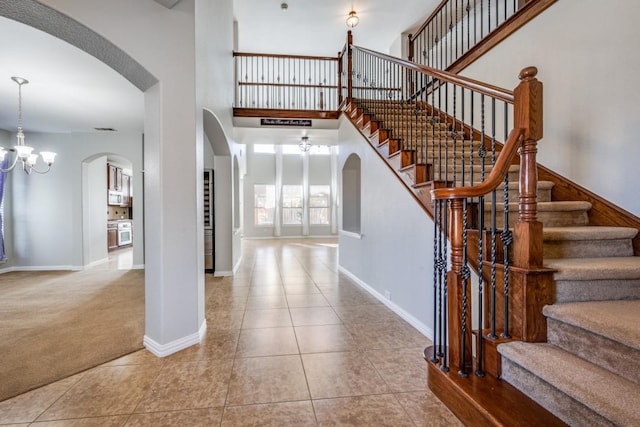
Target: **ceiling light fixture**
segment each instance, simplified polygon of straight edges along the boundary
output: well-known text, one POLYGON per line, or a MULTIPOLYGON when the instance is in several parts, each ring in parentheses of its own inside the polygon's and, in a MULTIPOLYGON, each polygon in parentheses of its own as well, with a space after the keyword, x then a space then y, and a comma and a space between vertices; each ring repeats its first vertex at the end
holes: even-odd
POLYGON ((350 11, 346 20, 346 23, 348 27, 353 28, 358 25, 359 21, 359 18, 356 13, 355 10, 351 10, 353 11, 350 11))
POLYGON ((282 2, 280 6, 280 7, 282 11, 286 11, 288 8, 288 3, 284 2, 282 2))
POLYGON ((311 144, 309 140, 309 137, 305 135, 301 137, 301 142, 299 143, 299 147, 302 152, 306 152, 310 150, 311 146, 311 144))
POLYGON ((0 164, 3 163, 8 152, 15 152, 15 157, 11 165, 6 169, 0 167, 0 172, 6 173, 12 171, 20 159, 22 164, 22 168, 28 175, 33 171, 42 174, 49 172, 54 161, 56 153, 46 151, 42 151, 40 155, 42 159, 47 165, 47 170, 41 171, 34 168, 38 158, 38 154, 32 153, 33 148, 25 145, 24 142, 25 137, 23 132, 22 123, 22 98, 21 93, 22 85, 30 83, 22 77, 11 77, 12 80, 17 83, 19 87, 18 118, 17 144, 13 148, 6 150, 0 146, 0 164))

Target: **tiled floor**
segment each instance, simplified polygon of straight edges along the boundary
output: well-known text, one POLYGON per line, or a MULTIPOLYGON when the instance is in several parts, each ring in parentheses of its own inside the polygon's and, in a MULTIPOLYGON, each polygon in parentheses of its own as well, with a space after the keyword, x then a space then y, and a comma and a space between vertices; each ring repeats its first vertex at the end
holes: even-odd
POLYGON ((421 350, 429 344, 428 340, 365 291, 337 272, 337 245, 331 240, 283 240, 279 241, 244 241, 242 266, 234 278, 207 278, 206 287, 207 332, 204 342, 160 360, 144 350, 0 403, 0 425, 28 426, 283 426, 346 425, 377 426, 449 426, 460 424, 443 404, 427 390, 421 350))

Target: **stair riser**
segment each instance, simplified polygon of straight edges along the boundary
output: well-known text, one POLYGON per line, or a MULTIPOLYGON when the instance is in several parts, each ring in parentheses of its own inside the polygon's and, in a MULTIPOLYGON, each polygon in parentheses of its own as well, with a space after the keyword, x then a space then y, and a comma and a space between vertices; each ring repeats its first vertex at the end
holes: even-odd
POLYGON ((614 426, 614 424, 583 404, 577 401, 527 370, 503 356, 502 361, 502 374, 501 378, 509 383, 524 393, 549 411, 568 424, 572 426, 614 426))
POLYGON ((611 239, 607 240, 567 240, 545 241, 543 247, 543 253, 545 258, 587 258, 610 257, 622 257, 633 256, 633 248, 631 239, 611 239))
MULTIPOLYGON (((557 212, 551 211, 538 211, 537 217, 538 221, 542 222, 545 227, 578 226, 588 225, 588 216, 586 211, 561 211, 557 212)), ((509 213, 509 223, 514 225, 518 218, 517 208, 516 211, 511 210, 509 213)), ((497 220, 498 228, 502 228, 504 223, 502 214, 499 214, 497 220)), ((490 223, 490 218, 485 221, 486 226, 490 223)), ((485 215, 487 218, 489 215, 485 215)))
MULTIPOLYGON (((551 189, 538 189, 538 193, 537 202, 546 202, 551 201, 551 189)), ((509 189, 509 202, 519 202, 519 193, 517 189, 509 189)), ((504 201, 504 190, 500 189, 501 190, 496 190, 496 199, 499 201, 504 201)))
POLYGON ((620 343, 578 327, 547 317, 548 342, 621 376, 640 385, 640 351, 634 349, 620 343))
POLYGON ((640 279, 617 280, 591 280, 587 281, 571 280, 556 280, 556 303, 588 301, 623 300, 626 299, 640 299, 640 279))

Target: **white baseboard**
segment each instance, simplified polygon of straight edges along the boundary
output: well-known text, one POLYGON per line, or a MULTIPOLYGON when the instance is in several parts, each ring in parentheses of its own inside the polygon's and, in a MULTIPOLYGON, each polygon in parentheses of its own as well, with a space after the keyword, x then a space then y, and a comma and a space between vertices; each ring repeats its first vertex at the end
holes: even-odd
POLYGON ((241 264, 242 259, 243 259, 242 255, 241 255, 233 268, 232 275, 235 275, 237 272, 241 264))
POLYGON ((253 237, 244 235, 243 240, 275 240, 298 239, 331 239, 339 237, 336 233, 331 235, 324 235, 302 236, 259 236, 253 237))
POLYGON ((5 273, 19 271, 82 271, 84 268, 80 266, 60 265, 56 266, 14 266, 3 269, 0 270, 0 273, 5 273))
POLYGON ((131 269, 134 270, 144 269, 145 267, 145 265, 143 264, 135 264, 134 266, 133 264, 131 269))
POLYGON ((165 357, 196 344, 201 343, 206 331, 206 318, 202 323, 198 331, 198 332, 171 342, 166 344, 160 344, 155 341, 146 335, 144 337, 143 344, 147 350, 158 357, 165 357))
POLYGON ((106 257, 105 258, 91 262, 83 267, 86 269, 91 268, 108 262, 110 258, 106 257))
POLYGON ((214 271, 214 277, 226 277, 233 276, 233 271, 214 271))
POLYGON ((426 337, 431 340, 433 340, 433 329, 429 327, 425 324, 396 304, 386 298, 372 287, 360 279, 348 270, 342 266, 339 266, 339 271, 344 274, 390 309, 415 328, 426 337))

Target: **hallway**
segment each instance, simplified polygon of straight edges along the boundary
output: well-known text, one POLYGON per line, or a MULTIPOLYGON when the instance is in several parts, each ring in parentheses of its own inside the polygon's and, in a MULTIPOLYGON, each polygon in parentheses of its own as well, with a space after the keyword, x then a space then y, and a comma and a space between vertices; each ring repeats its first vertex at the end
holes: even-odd
POLYGON ((0 403, 0 424, 45 425, 44 421, 65 420, 54 425, 172 426, 177 425, 201 426, 221 425, 225 426, 264 425, 280 426, 329 425, 449 426, 458 424, 456 418, 426 389, 425 366, 421 353, 428 340, 369 294, 337 271, 337 244, 335 239, 292 240, 251 240, 243 242, 243 262, 234 278, 206 277, 206 306, 207 332, 204 342, 161 360, 144 350, 0 403))

